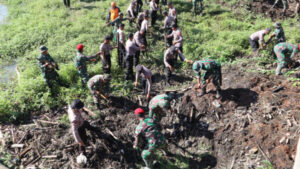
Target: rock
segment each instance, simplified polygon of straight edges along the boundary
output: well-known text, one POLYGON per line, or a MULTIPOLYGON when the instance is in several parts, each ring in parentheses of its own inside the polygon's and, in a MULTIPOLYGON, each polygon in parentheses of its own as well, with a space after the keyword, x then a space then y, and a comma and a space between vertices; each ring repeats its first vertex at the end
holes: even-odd
POLYGON ((258 152, 258 148, 256 147, 255 147, 249 150, 250 155, 251 154, 256 154, 258 152))
POLYGON ((220 108, 221 106, 221 105, 218 100, 214 100, 212 103, 216 108, 220 108))

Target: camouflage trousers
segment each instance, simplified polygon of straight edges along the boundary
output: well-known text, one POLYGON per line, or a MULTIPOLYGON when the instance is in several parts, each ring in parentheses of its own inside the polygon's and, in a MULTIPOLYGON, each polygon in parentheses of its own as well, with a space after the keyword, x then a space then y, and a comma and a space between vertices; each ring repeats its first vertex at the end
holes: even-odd
POLYGON ((222 79, 221 68, 219 68, 217 69, 205 71, 201 77, 201 82, 203 86, 204 89, 207 85, 206 79, 207 80, 212 77, 213 81, 213 83, 217 89, 217 90, 221 88, 220 87, 222 79))
POLYGON ((149 138, 148 140, 148 144, 144 149, 142 152, 142 158, 146 165, 146 167, 150 167, 151 165, 151 163, 153 155, 157 149, 161 148, 163 145, 164 141, 164 137, 161 133, 158 138, 158 139, 153 138, 149 138))
POLYGON ((81 78, 83 83, 87 83, 88 79, 88 75, 87 70, 86 70, 80 69, 82 70, 78 70, 78 73, 81 78))
POLYGON ((193 0, 193 9, 195 14, 198 8, 200 13, 201 13, 203 9, 203 5, 202 0, 193 0), (197 6, 197 4, 198 2, 199 6, 197 6))
POLYGON ((59 83, 60 84, 59 76, 57 72, 55 71, 48 71, 50 72, 46 72, 42 73, 42 74, 44 78, 44 80, 47 84, 49 88, 52 88, 55 82, 55 81, 59 83))
POLYGON ((281 70, 286 66, 287 66, 287 64, 291 63, 291 61, 290 57, 285 56, 285 54, 279 49, 276 50, 275 48, 275 53, 277 57, 277 62, 276 75, 280 75, 281 74, 281 70))

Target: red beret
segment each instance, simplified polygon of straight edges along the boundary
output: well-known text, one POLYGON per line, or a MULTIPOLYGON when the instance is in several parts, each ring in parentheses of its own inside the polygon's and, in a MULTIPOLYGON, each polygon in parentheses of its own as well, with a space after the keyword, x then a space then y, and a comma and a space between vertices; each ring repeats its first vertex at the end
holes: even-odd
POLYGON ((79 44, 76 46, 77 50, 81 50, 85 47, 84 46, 83 44, 79 44))
POLYGON ((138 109, 135 109, 134 113, 136 114, 134 115, 144 114, 145 113, 143 109, 141 108, 137 108, 138 109))

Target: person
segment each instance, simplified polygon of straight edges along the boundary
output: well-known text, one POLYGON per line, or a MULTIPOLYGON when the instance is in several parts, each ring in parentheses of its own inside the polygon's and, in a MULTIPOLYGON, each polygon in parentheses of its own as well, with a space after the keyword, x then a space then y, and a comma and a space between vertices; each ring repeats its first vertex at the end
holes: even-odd
POLYGON ((123 29, 124 31, 124 26, 126 25, 122 24, 119 27, 119 28, 117 32, 118 51, 118 61, 119 67, 123 67, 123 60, 125 56, 126 52, 125 47, 125 35, 123 29))
POLYGON ((147 40, 146 35, 148 31, 150 34, 151 36, 152 34, 149 28, 148 22, 149 16, 147 15, 145 15, 144 20, 142 23, 140 31, 144 32, 142 35, 142 42, 146 49, 147 47, 147 40))
POLYGON ((172 27, 172 33, 166 37, 168 38, 166 39, 173 38, 173 43, 171 44, 178 48, 182 53, 183 51, 183 38, 180 30, 178 29, 176 24, 173 24, 172 27))
POLYGON ((168 15, 173 17, 175 21, 175 25, 177 25, 177 13, 175 8, 173 7, 172 2, 168 2, 168 5, 169 11, 168 15))
POLYGON ((142 168, 146 169, 150 169, 152 167, 153 153, 158 149, 163 146, 164 142, 164 137, 158 127, 158 126, 155 121, 151 118, 147 117, 146 119, 144 110, 140 108, 137 108, 134 112, 134 113, 136 117, 139 121, 139 123, 135 130, 135 140, 133 146, 134 149, 139 149, 137 148, 143 149, 141 155, 144 162, 146 166, 142 168), (146 142, 145 146, 141 145, 142 141, 146 142))
POLYGON ((123 14, 124 13, 120 12, 118 17, 113 21, 110 22, 106 24, 107 26, 112 25, 114 26, 113 32, 114 42, 117 42, 117 31, 120 26, 121 25, 123 21, 128 20, 129 20, 129 18, 125 18, 124 19, 123 14))
POLYGON ((203 2, 202 1, 204 0, 193 0, 193 6, 194 14, 197 14, 197 9, 199 9, 200 15, 202 13, 203 7, 203 2), (197 4, 199 4, 198 8, 197 6, 197 4))
POLYGON ((295 161, 293 168, 294 169, 299 169, 300 167, 300 138, 298 138, 298 142, 297 147, 295 159, 294 161, 295 161))
POLYGON ((274 25, 275 26, 275 30, 274 31, 270 36, 266 44, 268 44, 274 36, 275 38, 276 44, 283 42, 286 42, 285 34, 280 22, 277 21, 274 25))
POLYGON ((144 20, 145 15, 149 15, 149 10, 145 10, 145 11, 139 14, 137 20, 137 29, 140 30, 141 30, 141 27, 142 23, 144 20))
POLYGON ((167 11, 163 11, 163 16, 165 17, 164 21, 164 25, 163 27, 165 31, 165 38, 166 43, 167 47, 173 46, 172 45, 172 43, 173 39, 171 35, 170 38, 166 38, 168 35, 172 34, 172 25, 175 24, 175 19, 171 16, 168 15, 167 11))
POLYGON ((96 75, 89 79, 88 84, 87 83, 88 89, 89 89, 91 94, 93 95, 93 99, 94 103, 98 108, 99 109, 101 108, 100 104, 101 102, 101 98, 107 101, 108 100, 109 92, 109 83, 111 79, 111 76, 108 74, 104 74, 106 75, 96 75))
POLYGON ((75 66, 80 77, 81 77, 81 81, 83 85, 87 83, 88 79, 88 76, 86 62, 89 61, 95 61, 97 56, 100 56, 101 53, 99 52, 94 55, 90 56, 86 56, 83 54, 83 50, 84 46, 83 44, 79 44, 76 46, 77 52, 77 54, 75 58, 75 66))
POLYGON ((64 5, 68 8, 70 8, 70 0, 63 0, 64 5))
MULTIPOLYGON (((288 9, 288 5, 287 0, 281 0, 283 5, 283 9, 282 14, 284 17, 286 14, 286 10, 288 9)), ((271 7, 274 8, 276 6, 279 1, 280 0, 276 0, 273 6, 271 7)))
POLYGON ((137 5, 136 6, 136 13, 139 13, 142 9, 143 5, 143 1, 141 0, 136 0, 137 5))
POLYGON ((139 76, 142 74, 143 75, 142 78, 142 82, 143 90, 144 88, 143 94, 147 94, 146 95, 147 100, 150 100, 151 95, 149 94, 151 94, 152 82, 152 74, 150 70, 144 66, 142 65, 137 65, 135 70, 136 70, 135 87, 137 87, 138 83, 139 76))
POLYGON ((155 121, 159 122, 162 118, 166 116, 166 114, 165 112, 169 111, 172 113, 174 110, 171 108, 170 103, 174 98, 175 96, 175 94, 171 92, 164 92, 166 93, 162 94, 156 96, 151 99, 148 106, 149 110, 149 117, 154 119, 155 121))
POLYGON ((115 48, 110 45, 110 40, 111 40, 110 36, 106 35, 108 36, 105 36, 104 42, 100 45, 100 49, 101 55, 100 54, 102 61, 102 67, 103 73, 108 74, 112 73, 111 72, 111 56, 110 52, 115 48))
POLYGON ((59 68, 57 64, 54 60, 50 55, 48 52, 48 48, 45 46, 41 46, 40 49, 40 54, 38 58, 37 59, 39 66, 41 70, 42 75, 44 79, 44 80, 51 90, 54 84, 54 80, 55 81, 60 84, 60 81, 58 73, 55 71, 60 69, 59 68))
POLYGON ((300 0, 296 0, 296 5, 295 9, 294 16, 297 16, 299 11, 300 1, 300 0))
POLYGON ((264 30, 261 30, 252 34, 251 35, 249 38, 250 44, 252 48, 253 53, 254 52, 258 50, 259 49, 257 48, 262 49, 265 47, 264 39, 264 36, 268 35, 272 29, 268 28, 264 30))
POLYGON ((135 54, 136 61, 134 62, 134 66, 137 66, 139 63, 140 50, 141 50, 145 51, 146 49, 146 45, 144 39, 145 41, 145 32, 142 30, 138 31, 134 34, 134 42, 136 45, 137 46, 141 49, 135 52, 136 56, 135 54))
POLYGON ((174 46, 171 46, 170 48, 165 51, 164 58, 164 63, 166 70, 166 82, 167 86, 170 86, 170 79, 171 75, 174 70, 175 63, 177 62, 177 54, 179 55, 181 60, 189 63, 193 63, 194 62, 185 58, 185 57, 179 49, 174 46))
POLYGON ((286 42, 283 42, 276 45, 275 44, 274 51, 277 57, 277 62, 276 75, 280 75, 281 73, 282 68, 284 68, 286 66, 291 67, 292 62, 291 59, 299 52, 300 48, 300 44, 296 45, 294 45, 290 43, 286 42), (289 55, 288 57, 288 53, 291 53, 290 57, 289 55))
POLYGON ((201 88, 201 92, 197 96, 201 97, 202 96, 205 94, 206 94, 206 88, 207 84, 206 80, 208 80, 213 79, 213 83, 215 86, 217 90, 216 99, 217 97, 217 99, 221 97, 221 90, 222 80, 221 65, 217 61, 210 59, 206 59, 202 60, 194 62, 192 68, 196 75, 197 80, 197 84, 196 89, 201 88), (201 75, 201 70, 204 70, 204 72, 202 76, 201 75), (202 83, 202 87, 201 85, 202 83))
POLYGON ((130 23, 137 17, 137 13, 136 13, 135 9, 137 2, 138 1, 133 0, 135 1, 131 2, 127 10, 127 14, 128 18, 131 18, 130 23))
POLYGON ((85 109, 84 104, 81 100, 77 99, 76 100, 75 99, 69 107, 68 105, 68 116, 71 126, 71 130, 73 134, 75 141, 78 145, 80 154, 83 153, 85 153, 85 146, 87 143, 88 138, 87 137, 86 133, 86 129, 96 133, 97 134, 99 134, 100 129, 99 131, 96 127, 91 126, 89 122, 85 120, 84 119, 81 114, 83 112, 90 115, 91 116, 95 116, 95 114, 86 108, 85 109))
POLYGON ((114 2, 111 2, 111 8, 109 8, 109 10, 107 18, 107 23, 114 21, 119 15, 120 11, 121 12, 120 8, 116 6, 116 2, 112 1, 114 2))
POLYGON ((159 10, 158 3, 157 5, 156 0, 152 0, 150 3, 150 9, 151 23, 152 28, 155 24, 157 19, 157 11, 159 10))
POLYGON ((131 32, 128 36, 128 39, 126 43, 126 56, 124 60, 125 62, 126 71, 125 78, 127 80, 131 79, 132 81, 133 79, 133 64, 136 65, 138 65, 139 59, 139 55, 138 57, 137 52, 139 52, 141 47, 137 46, 133 38, 133 34, 131 32))

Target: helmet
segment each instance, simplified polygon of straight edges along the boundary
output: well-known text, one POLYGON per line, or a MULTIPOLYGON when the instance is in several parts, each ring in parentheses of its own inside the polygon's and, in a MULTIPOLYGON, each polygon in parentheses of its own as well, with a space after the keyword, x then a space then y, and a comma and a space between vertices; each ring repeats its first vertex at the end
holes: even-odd
POLYGON ((84 48, 84 45, 83 44, 79 44, 76 46, 77 50, 81 50, 80 51, 84 48))
POLYGON ((141 108, 137 108, 136 110, 135 108, 134 114, 137 115, 144 114, 145 113, 143 109, 141 108))
POLYGON ((77 99, 73 101, 71 105, 72 110, 73 109, 77 109, 78 110, 84 107, 84 103, 79 99, 77 99))
POLYGON ((114 2, 111 2, 111 7, 115 7, 116 6, 116 2, 112 1, 114 2))

